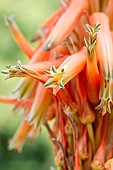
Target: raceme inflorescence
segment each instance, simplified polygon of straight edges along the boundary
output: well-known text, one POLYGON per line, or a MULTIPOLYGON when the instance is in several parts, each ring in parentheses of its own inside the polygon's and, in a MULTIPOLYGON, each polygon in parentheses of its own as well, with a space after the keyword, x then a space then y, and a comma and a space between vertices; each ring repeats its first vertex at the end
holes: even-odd
POLYGON ((28 137, 32 141, 36 138, 36 134, 41 130, 42 124, 46 127, 53 145, 55 156, 55 162, 57 170, 109 170, 113 170, 113 89, 113 0, 60 0, 60 8, 51 15, 51 16, 36 33, 32 40, 37 42, 37 46, 33 48, 20 31, 15 21, 13 16, 5 17, 5 21, 9 28, 17 44, 29 59, 28 63, 23 65, 19 60, 16 66, 8 65, 6 70, 1 71, 6 77, 7 79, 19 76, 20 80, 15 90, 13 91, 14 97, 9 97, 1 96, 0 101, 14 106, 12 111, 16 114, 23 109, 22 117, 22 121, 19 128, 13 138, 9 142, 9 150, 15 149, 21 153, 23 145, 28 137))

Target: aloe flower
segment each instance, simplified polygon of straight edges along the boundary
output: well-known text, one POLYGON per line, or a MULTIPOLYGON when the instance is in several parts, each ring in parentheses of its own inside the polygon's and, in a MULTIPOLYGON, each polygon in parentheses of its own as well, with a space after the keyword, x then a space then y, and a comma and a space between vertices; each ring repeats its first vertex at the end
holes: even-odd
POLYGON ((16 133, 9 142, 9 150, 15 149, 20 153, 27 138, 29 138, 32 142, 36 137, 36 135, 44 124, 48 132, 54 148, 56 169, 59 170, 112 170, 113 168, 113 104, 113 8, 112 6, 113 0, 60 0, 61 7, 56 11, 50 17, 36 32, 32 39, 33 42, 38 40, 36 47, 32 48, 30 44, 21 32, 12 16, 8 17, 5 17, 5 21, 9 28, 17 44, 29 59, 29 62, 23 65, 19 60, 16 66, 8 65, 6 70, 1 70, 7 79, 16 77, 21 78, 17 86, 13 91, 14 96, 7 97, 5 96, 0 96, 0 102, 13 105, 13 111, 16 115, 19 111, 23 110, 21 125, 16 133))

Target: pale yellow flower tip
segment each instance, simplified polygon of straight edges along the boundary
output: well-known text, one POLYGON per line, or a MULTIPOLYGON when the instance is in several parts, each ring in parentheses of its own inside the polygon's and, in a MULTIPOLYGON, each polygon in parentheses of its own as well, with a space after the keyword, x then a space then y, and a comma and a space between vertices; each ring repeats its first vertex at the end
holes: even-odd
POLYGON ((113 170, 113 158, 109 159, 105 164, 105 168, 108 170, 113 170))

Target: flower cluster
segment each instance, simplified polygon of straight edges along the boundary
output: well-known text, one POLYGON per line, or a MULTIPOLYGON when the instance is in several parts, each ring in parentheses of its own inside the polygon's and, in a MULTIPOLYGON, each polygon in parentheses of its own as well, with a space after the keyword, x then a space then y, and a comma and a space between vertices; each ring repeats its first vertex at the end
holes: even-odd
POLYGON ((36 33, 32 41, 38 41, 36 48, 33 49, 20 31, 13 17, 14 16, 5 17, 6 24, 8 25, 17 44, 29 59, 29 63, 23 66, 20 61, 17 62, 17 66, 8 65, 6 70, 0 71, 6 76, 6 80, 13 77, 21 77, 20 81, 13 93, 15 93, 17 97, 7 97, 1 96, 0 101, 14 105, 13 111, 16 113, 23 109, 23 119, 19 128, 16 134, 9 142, 9 149, 15 149, 20 153, 26 138, 30 138, 31 141, 35 139, 37 133, 43 124, 46 128, 53 144, 55 155, 55 163, 58 170, 111 170, 113 169, 113 130, 112 126, 113 120, 113 0, 60 0, 61 7, 48 19, 36 33))

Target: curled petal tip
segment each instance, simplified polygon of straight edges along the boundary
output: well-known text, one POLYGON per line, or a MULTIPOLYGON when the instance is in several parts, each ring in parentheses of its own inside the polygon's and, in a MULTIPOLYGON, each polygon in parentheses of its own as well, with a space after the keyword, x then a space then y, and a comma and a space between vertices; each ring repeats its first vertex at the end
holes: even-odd
POLYGON ((2 70, 0 71, 3 75, 4 73, 5 79, 6 80, 12 77, 9 72, 9 70, 2 70))
POLYGON ((10 24, 12 24, 10 23, 14 20, 15 16, 13 15, 9 16, 5 16, 3 17, 4 19, 5 24, 8 26, 10 24))
POLYGON ((9 71, 7 70, 2 70, 0 72, 3 74, 7 74, 5 75, 9 74, 9 71))

